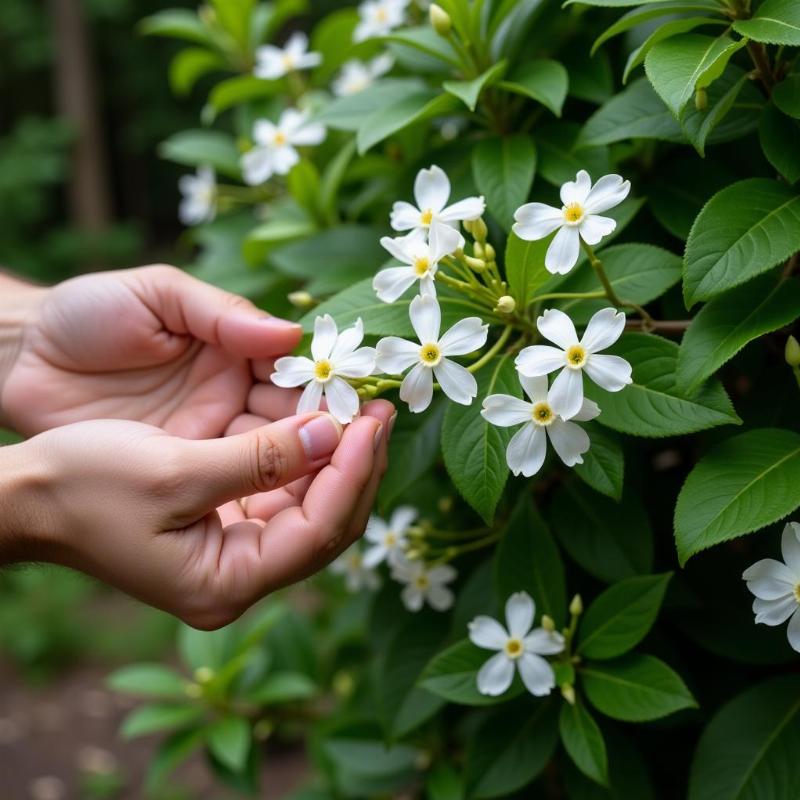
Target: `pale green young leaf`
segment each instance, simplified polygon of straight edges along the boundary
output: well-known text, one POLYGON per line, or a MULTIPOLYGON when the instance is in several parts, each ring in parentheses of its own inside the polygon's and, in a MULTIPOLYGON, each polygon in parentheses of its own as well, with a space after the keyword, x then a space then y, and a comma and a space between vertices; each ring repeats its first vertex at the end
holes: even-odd
POLYGON ((173 135, 159 145, 159 155, 164 159, 192 167, 207 165, 211 166, 220 174, 236 179, 241 179, 240 162, 240 155, 234 137, 220 131, 200 130, 189 130, 173 135))
POLYGON ((564 66, 559 62, 548 59, 528 61, 519 67, 504 81, 499 85, 506 91, 528 97, 545 106, 556 116, 560 116, 567 95, 569 83, 569 76, 564 66))
POLYGON ((222 56, 215 52, 205 48, 196 47, 183 49, 170 61, 169 74, 170 85, 174 93, 178 95, 185 95, 189 93, 199 78, 213 71, 226 69, 226 61, 222 56))
POLYGON ((390 44, 394 43, 417 50, 429 57, 439 60, 460 69, 460 62, 458 57, 449 42, 437 34, 431 26, 426 24, 397 30, 382 38, 390 44))
POLYGON ((180 39, 208 46, 214 46, 213 37, 195 12, 181 9, 165 9, 143 19, 139 24, 139 31, 145 35, 159 36, 180 39))
POLYGON ((800 46, 800 5, 794 0, 764 0, 750 19, 734 21, 733 27, 736 32, 743 36, 759 42, 787 46, 800 46))
POLYGON ((222 81, 216 84, 209 93, 208 102, 202 113, 203 122, 210 125, 222 112, 249 102, 272 97, 280 93, 281 85, 279 81, 267 80, 250 75, 240 75, 222 81))
POLYGON ((562 704, 559 720, 559 729, 562 742, 568 754, 577 767, 590 779, 603 786, 608 786, 608 757, 602 732, 594 719, 578 697, 573 704, 567 703, 562 704))
POLYGON ((298 672, 282 671, 269 674, 251 691, 247 693, 247 702, 267 706, 304 701, 313 697, 319 693, 319 688, 307 675, 298 672))
POLYGON ((115 691, 146 696, 170 698, 185 697, 186 679, 168 667, 157 664, 134 664, 119 669, 110 675, 107 681, 108 686, 115 691))
POLYGON ((247 719, 231 715, 222 718, 208 727, 206 732, 208 748, 220 762, 235 772, 241 771, 245 765, 250 748, 252 738, 250 724, 247 719))
POLYGON ((575 465, 574 470, 577 476, 595 490, 615 500, 620 500, 623 489, 624 465, 624 457, 622 447, 617 436, 609 431, 600 427, 594 423, 589 423, 583 426, 590 438, 591 444, 589 451, 583 455, 583 463, 575 465))
POLYGON ((184 704, 159 704, 157 705, 146 705, 135 709, 126 716, 120 727, 120 734, 124 739, 129 739, 183 727, 188 724, 196 722, 203 716, 203 709, 199 706, 184 704))
POLYGON ((445 91, 459 99, 466 105, 469 110, 474 112, 481 93, 487 88, 495 84, 504 74, 508 66, 507 62, 503 60, 494 65, 477 77, 471 80, 453 81, 445 81, 441 86, 445 91))
POLYGON ((800 122, 784 114, 773 105, 769 105, 762 114, 759 125, 759 139, 763 153, 772 165, 786 180, 790 184, 796 184, 800 179, 800 148, 798 144, 800 140, 800 122))
POLYGON ((416 96, 425 89, 425 85, 419 78, 382 78, 360 92, 335 99, 325 106, 314 116, 314 120, 334 129, 352 131, 357 131, 367 118, 377 110, 416 96))

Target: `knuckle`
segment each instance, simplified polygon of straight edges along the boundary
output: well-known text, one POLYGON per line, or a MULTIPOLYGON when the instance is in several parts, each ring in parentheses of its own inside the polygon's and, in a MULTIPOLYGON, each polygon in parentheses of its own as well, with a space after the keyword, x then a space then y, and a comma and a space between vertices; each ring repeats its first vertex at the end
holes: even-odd
POLYGON ((146 266, 141 269, 142 272, 147 274, 157 280, 170 281, 185 275, 182 270, 172 265, 161 263, 158 263, 146 266))
POLYGON ((253 484, 258 491, 268 491, 277 487, 283 482, 289 471, 289 459, 285 449, 280 442, 276 441, 274 437, 264 432, 256 432, 255 443, 252 454, 253 462, 251 466, 253 478, 253 484))

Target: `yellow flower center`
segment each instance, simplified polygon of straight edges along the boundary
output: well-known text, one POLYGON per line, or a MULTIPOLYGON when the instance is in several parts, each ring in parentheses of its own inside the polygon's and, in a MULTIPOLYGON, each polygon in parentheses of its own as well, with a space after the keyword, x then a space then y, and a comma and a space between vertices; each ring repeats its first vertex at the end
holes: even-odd
POLYGON ((795 599, 798 604, 800 604, 800 584, 797 584, 794 588, 793 592, 795 599))
POLYGON ((421 214, 421 221, 422 225, 428 226, 432 223, 433 217, 433 211, 430 209, 428 209, 421 214))
POLYGON ((284 67, 288 70, 292 70, 294 67, 294 60, 292 56, 288 54, 283 54, 281 59, 284 67))
POLYGON ((362 558, 360 553, 354 551, 349 555, 349 559, 348 561, 351 571, 357 571, 361 566, 362 562, 362 558))
POLYGON ((388 20, 388 13, 385 8, 379 7, 375 13, 375 19, 380 23, 386 23, 388 20))
POLYGON ((524 646, 522 641, 517 638, 511 638, 505 643, 504 650, 506 655, 512 659, 518 659, 524 652, 524 646))
POLYGON ((565 353, 567 367, 574 369, 580 369, 586 364, 587 354, 584 348, 580 345, 576 344, 569 348, 565 353))
POLYGON ((435 343, 429 343, 423 345, 420 349, 420 358, 423 364, 430 367, 438 365, 441 360, 441 352, 439 346, 435 343))
POLYGON ((585 213, 583 207, 577 203, 572 203, 563 208, 564 219, 570 224, 575 224, 581 221, 585 213))
POLYGON ((531 414, 534 423, 540 426, 546 426, 552 423, 555 417, 553 410, 547 402, 539 402, 534 405, 531 414))
POLYGON ((314 365, 314 375, 316 380, 322 382, 328 381, 333 375, 333 366, 330 361, 324 359, 316 361, 314 365))
POLYGON ((425 257, 418 258, 414 260, 414 268, 417 275, 421 277, 425 275, 428 271, 430 267, 430 263, 429 259, 425 257))
POLYGON ((277 131, 274 136, 274 142, 275 146, 281 147, 287 144, 287 138, 285 134, 281 131, 277 131))
POLYGON ((397 537, 391 530, 385 534, 384 543, 387 548, 392 548, 396 545, 397 541, 397 537))
POLYGON ((429 588, 430 582, 428 576, 425 574, 421 574, 414 579, 414 585, 419 591, 424 591, 429 588))

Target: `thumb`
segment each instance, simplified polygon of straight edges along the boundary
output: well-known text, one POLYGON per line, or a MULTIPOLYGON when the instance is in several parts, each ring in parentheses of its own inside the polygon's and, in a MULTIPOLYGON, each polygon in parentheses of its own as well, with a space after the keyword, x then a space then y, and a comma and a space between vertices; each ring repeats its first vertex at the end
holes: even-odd
POLYGON ((319 470, 327 464, 338 445, 342 435, 342 427, 330 414, 318 412, 284 419, 239 435, 219 439, 195 441, 185 440, 182 445, 186 468, 191 471, 193 491, 192 504, 204 513, 229 501, 278 488, 319 470))

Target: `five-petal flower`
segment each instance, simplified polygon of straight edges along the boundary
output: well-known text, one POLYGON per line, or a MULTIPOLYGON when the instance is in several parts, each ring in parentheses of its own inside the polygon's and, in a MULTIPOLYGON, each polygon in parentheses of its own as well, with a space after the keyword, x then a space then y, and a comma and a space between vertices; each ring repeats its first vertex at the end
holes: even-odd
POLYGON ((452 606, 454 599, 453 592, 447 585, 457 578, 456 569, 447 563, 429 568, 423 561, 400 557, 392 566, 391 576, 395 580, 405 585, 401 593, 402 602, 409 611, 416 612, 420 611, 426 602, 436 611, 446 611, 452 606))
POLYGON ((439 261, 449 252, 447 242, 443 243, 438 228, 433 228, 430 233, 429 242, 421 231, 414 231, 406 236, 394 238, 386 236, 381 239, 381 245, 396 259, 407 266, 391 267, 381 270, 373 279, 373 287, 379 299, 388 303, 394 302, 411 286, 418 280, 421 294, 436 296, 435 279, 439 261))
POLYGON ((199 166, 195 175, 184 175, 179 180, 179 189, 183 197, 179 209, 179 218, 184 225, 196 225, 213 220, 216 214, 216 182, 214 169, 208 166, 199 166))
POLYGON ((598 355, 599 351, 606 349, 618 340, 624 330, 626 316, 612 308, 605 308, 594 314, 588 324, 583 337, 579 340, 573 323, 565 313, 555 309, 547 310, 537 321, 538 330, 544 337, 559 346, 533 345, 522 350, 515 361, 519 372, 526 377, 542 376, 561 369, 550 390, 549 400, 556 414, 567 420, 578 414, 583 404, 583 371, 601 388, 616 393, 632 382, 630 364, 623 358, 611 355, 598 355))
POLYGON ((375 366, 375 350, 370 347, 359 347, 364 337, 363 323, 359 318, 355 325, 339 333, 335 321, 328 315, 316 317, 311 349, 312 358, 288 356, 278 359, 275 363, 275 371, 271 376, 272 383, 281 387, 288 388, 306 385, 298 404, 297 414, 318 410, 324 393, 330 413, 342 424, 347 424, 359 413, 359 395, 346 379, 364 378, 373 373, 375 366))
POLYGON ((332 83, 333 94, 339 97, 354 95, 368 88, 379 77, 387 73, 393 67, 394 59, 390 54, 381 54, 367 63, 356 59, 348 61, 343 65, 339 74, 332 83))
POLYGON ((380 577, 373 567, 367 567, 359 543, 355 543, 330 564, 329 568, 333 573, 344 577, 346 588, 352 593, 358 592, 363 588, 369 590, 377 590, 380 586, 380 577))
POLYGON ((388 523, 374 515, 370 517, 365 533, 366 540, 371 544, 364 556, 364 565, 373 568, 386 560, 390 565, 396 563, 404 553, 407 547, 408 541, 407 533, 409 528, 417 518, 418 512, 415 508, 408 506, 400 506, 392 514, 388 523))
POLYGON ((518 592, 509 596, 505 609, 506 627, 490 616, 478 616, 468 626, 470 640, 480 648, 499 651, 480 668, 477 677, 477 685, 480 693, 490 696, 500 696, 508 690, 514 678, 515 669, 518 670, 524 684, 530 693, 536 696, 547 696, 555 686, 555 677, 551 664, 541 656, 560 654, 563 650, 566 642, 561 634, 540 628, 532 629, 535 616, 535 602, 526 592, 518 592))
POLYGON ((359 17, 359 22, 354 31, 353 38, 355 42, 361 42, 370 38, 385 36, 405 22, 405 10, 408 4, 408 0, 367 0, 360 4, 358 9, 359 17))
POLYGON ((558 231, 549 246, 545 258, 545 266, 551 273, 562 274, 569 272, 578 261, 581 238, 587 245, 594 246, 616 229, 616 220, 598 215, 620 204, 627 196, 630 190, 630 182, 617 175, 605 175, 592 186, 591 177, 585 170, 579 170, 575 180, 562 185, 560 195, 563 205, 561 209, 537 202, 522 205, 516 212, 513 229, 517 236, 528 241, 543 239, 554 231, 558 231))
POLYGON ((308 51, 309 41, 307 36, 303 33, 298 31, 291 35, 284 48, 268 44, 260 47, 255 51, 256 63, 254 73, 257 77, 270 80, 276 80, 291 72, 315 67, 322 63, 322 57, 320 53, 308 51))
POLYGON ((440 337, 441 313, 437 300, 429 295, 418 295, 410 303, 410 320, 420 343, 413 342, 397 337, 385 337, 377 343, 377 368, 387 374, 400 374, 413 365, 401 384, 399 395, 413 413, 422 412, 431 404, 434 375, 445 395, 457 403, 469 405, 477 394, 477 382, 469 370, 446 357, 463 355, 478 350, 485 345, 489 328, 477 317, 463 318, 440 337))

